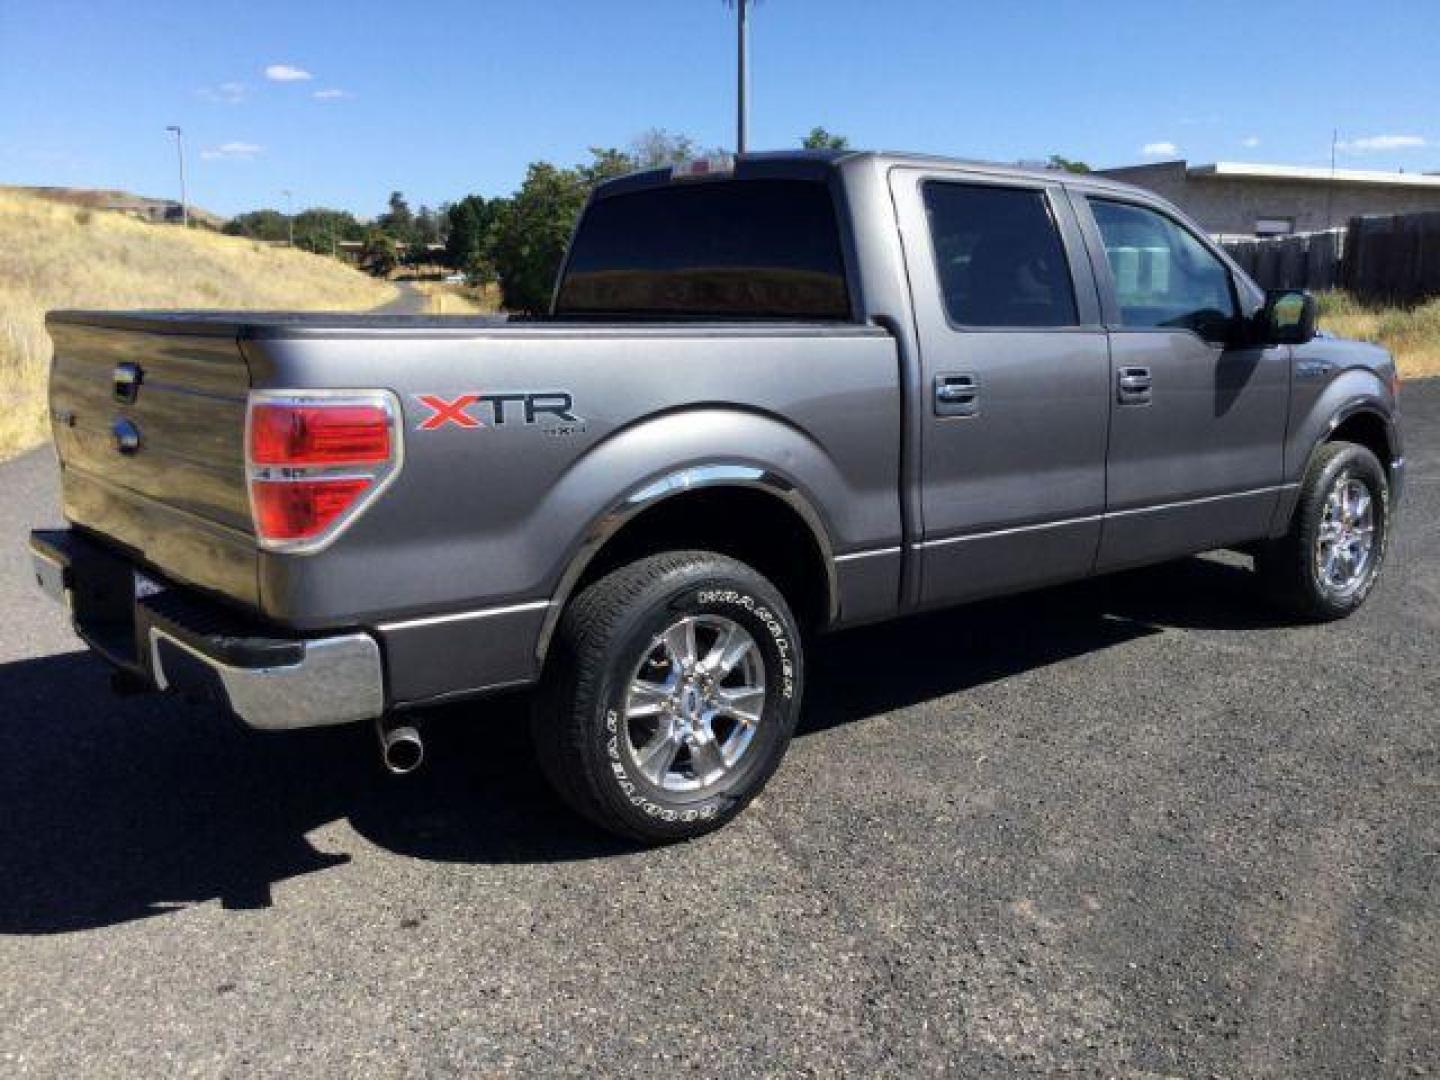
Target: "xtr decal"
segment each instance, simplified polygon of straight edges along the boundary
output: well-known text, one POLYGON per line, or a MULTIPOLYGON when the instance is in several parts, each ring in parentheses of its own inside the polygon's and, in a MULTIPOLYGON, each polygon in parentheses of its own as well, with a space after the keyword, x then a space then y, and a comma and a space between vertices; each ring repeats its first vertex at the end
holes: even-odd
POLYGON ((418 425, 419 430, 433 430, 451 423, 463 428, 473 428, 481 425, 480 421, 464 411, 479 400, 479 395, 467 394, 448 401, 436 395, 416 395, 419 402, 431 410, 431 414, 418 425))
POLYGON ((429 412, 417 425, 417 430, 432 431, 449 425, 469 429, 491 427, 499 428, 508 424, 537 425, 544 416, 556 422, 545 425, 548 430, 572 433, 583 421, 572 412, 573 398, 569 392, 556 390, 540 392, 467 393, 451 398, 433 394, 417 394, 414 399, 429 412))

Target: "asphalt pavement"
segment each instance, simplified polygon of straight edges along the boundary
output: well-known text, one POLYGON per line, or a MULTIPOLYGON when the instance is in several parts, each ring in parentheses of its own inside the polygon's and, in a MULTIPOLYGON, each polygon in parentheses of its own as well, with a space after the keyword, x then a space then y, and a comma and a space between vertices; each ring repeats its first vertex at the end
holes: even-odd
POLYGON ((425 315, 428 304, 428 298, 413 282, 403 281, 392 282, 397 291, 395 298, 374 309, 377 314, 416 316, 425 315))
POLYGON ((802 731, 770 789, 731 827, 696 843, 659 850, 630 850, 566 815, 545 790, 523 733, 523 702, 511 698, 431 716, 428 768, 400 782, 379 776, 368 731, 252 735, 201 707, 154 697, 120 698, 30 581, 23 534, 57 518, 53 459, 43 450, 0 466, 0 1075, 413 1075, 424 1074, 848 1075, 1403 1076, 1440 1073, 1440 754, 1440 381, 1404 387, 1412 481, 1385 578, 1363 611, 1342 625, 1287 626, 1257 601, 1245 559, 1215 556, 832 637, 815 644, 802 731))

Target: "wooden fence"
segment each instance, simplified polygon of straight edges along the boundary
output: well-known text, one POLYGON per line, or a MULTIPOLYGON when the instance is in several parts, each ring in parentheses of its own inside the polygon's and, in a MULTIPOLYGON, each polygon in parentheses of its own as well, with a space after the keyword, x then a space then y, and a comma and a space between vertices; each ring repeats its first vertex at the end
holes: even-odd
POLYGON ((1346 228, 1297 234, 1268 238, 1225 238, 1221 245, 1256 282, 1267 289, 1300 288, 1315 290, 1335 289, 1342 285, 1342 264, 1348 238, 1346 228))
POLYGON ((1269 238, 1222 238, 1222 246, 1258 283, 1267 288, 1305 288, 1315 290, 1343 287, 1364 301, 1411 304, 1440 295, 1440 210, 1409 214, 1352 218, 1345 229, 1269 238))
POLYGON ((1409 304, 1440 295, 1440 210, 1403 215, 1353 218, 1347 230, 1346 255, 1342 269, 1343 286, 1362 299, 1409 304))

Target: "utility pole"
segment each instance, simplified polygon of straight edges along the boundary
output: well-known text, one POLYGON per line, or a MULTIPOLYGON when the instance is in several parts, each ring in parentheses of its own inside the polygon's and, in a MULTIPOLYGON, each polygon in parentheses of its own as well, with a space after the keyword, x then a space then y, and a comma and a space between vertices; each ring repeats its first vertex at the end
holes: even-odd
POLYGON ((181 127, 177 125, 170 125, 165 129, 175 135, 179 168, 180 191, 182 220, 182 227, 188 229, 188 202, 186 188, 185 163, 183 145, 183 133, 181 127))
POLYGON ((281 194, 285 197, 287 208, 286 214, 287 220, 288 246, 294 248, 294 225, 293 202, 292 191, 289 189, 282 189, 281 194))
POLYGON ((742 154, 747 151, 748 131, 747 69, 748 65, 748 8, 752 0, 735 0, 738 14, 737 31, 737 153, 742 154))
POLYGON ((1332 129, 1332 140, 1330 152, 1330 173, 1326 196, 1326 216, 1327 222, 1326 227, 1328 231, 1333 228, 1333 202, 1336 166, 1336 151, 1338 140, 1338 129, 1332 129))

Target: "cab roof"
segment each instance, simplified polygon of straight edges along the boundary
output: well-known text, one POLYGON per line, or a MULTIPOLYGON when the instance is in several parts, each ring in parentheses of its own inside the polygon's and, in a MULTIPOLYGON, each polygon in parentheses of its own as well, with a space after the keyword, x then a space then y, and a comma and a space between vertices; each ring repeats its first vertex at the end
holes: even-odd
MULTIPOLYGON (((991 176, 1043 181, 1118 193, 1135 193, 1141 190, 1130 184, 1091 173, 1073 173, 1001 163, 895 151, 859 150, 796 150, 754 152, 734 156, 736 177, 753 179, 764 177, 822 180, 835 171, 856 163, 870 162, 882 168, 897 165, 954 169, 991 176)), ((671 167, 663 166, 630 173, 600 185, 596 190, 596 198, 671 183, 671 167)))

